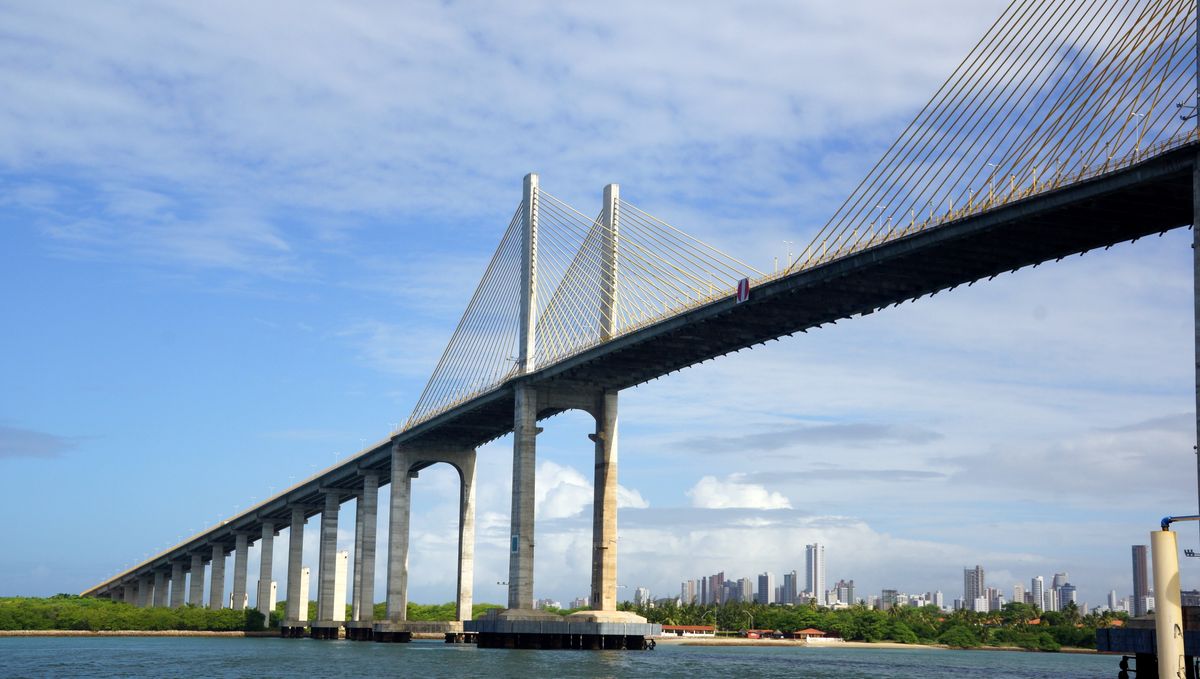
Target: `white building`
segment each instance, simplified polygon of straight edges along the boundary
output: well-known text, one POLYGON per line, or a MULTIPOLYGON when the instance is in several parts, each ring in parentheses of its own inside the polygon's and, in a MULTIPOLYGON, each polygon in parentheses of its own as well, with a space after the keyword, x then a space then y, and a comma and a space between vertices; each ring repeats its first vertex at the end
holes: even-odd
POLYGON ((825 555, 823 545, 814 543, 806 546, 806 588, 812 597, 821 597, 826 591, 825 555))
POLYGON ((634 600, 635 604, 640 606, 649 604, 651 599, 649 589, 644 587, 638 587, 635 589, 634 600))

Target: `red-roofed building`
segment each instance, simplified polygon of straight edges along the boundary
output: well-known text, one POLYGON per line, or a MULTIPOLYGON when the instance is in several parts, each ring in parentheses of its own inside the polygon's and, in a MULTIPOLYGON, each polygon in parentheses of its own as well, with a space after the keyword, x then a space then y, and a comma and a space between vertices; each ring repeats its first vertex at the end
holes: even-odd
POLYGON ((813 628, 809 628, 802 630, 797 630, 792 636, 797 639, 822 638, 828 636, 826 632, 813 628))

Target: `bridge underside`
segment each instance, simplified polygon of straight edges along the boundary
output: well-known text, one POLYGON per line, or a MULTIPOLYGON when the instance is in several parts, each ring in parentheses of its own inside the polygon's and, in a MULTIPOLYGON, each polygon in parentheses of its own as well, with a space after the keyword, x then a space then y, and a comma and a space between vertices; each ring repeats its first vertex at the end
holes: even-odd
MULTIPOLYGON (((622 337, 527 376, 528 383, 543 389, 624 389, 701 362, 777 338, 1018 269, 1190 225, 1193 213, 1193 166, 1199 146, 1192 144, 1120 171, 1046 193, 901 238, 845 258, 755 287, 749 301, 738 305, 732 298, 711 304, 622 337)), ((507 387, 417 426, 400 437, 412 440, 434 440, 474 446, 508 433, 512 429, 513 395, 507 387)))
MULTIPOLYGON (((514 385, 523 383, 548 392, 621 390, 710 359, 774 339, 1018 269, 1190 225, 1193 217, 1193 168, 1200 145, 1193 143, 1127 168, 890 241, 828 263, 754 286, 749 301, 738 304, 732 297, 708 304, 630 333, 515 380, 403 432, 356 457, 305 482, 144 565, 168 568, 172 560, 218 543, 233 549, 236 531, 258 531, 265 520, 284 528, 293 507, 302 509, 306 516, 317 515, 328 491, 341 491, 340 502, 356 496, 367 473, 377 474, 379 486, 390 483, 392 443, 469 450, 513 431, 514 385)), ((128 578, 124 574, 88 592, 109 592, 108 585, 128 578)), ((540 410, 539 419, 551 416, 562 410, 540 410)))

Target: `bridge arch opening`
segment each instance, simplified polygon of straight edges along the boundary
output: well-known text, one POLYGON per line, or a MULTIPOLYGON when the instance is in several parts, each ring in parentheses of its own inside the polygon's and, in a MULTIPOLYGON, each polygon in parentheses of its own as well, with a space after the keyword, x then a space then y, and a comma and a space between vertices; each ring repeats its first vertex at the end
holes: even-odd
POLYGON ((408 596, 409 610, 414 605, 443 607, 453 620, 458 589, 459 541, 459 514, 463 476, 458 466, 448 462, 438 462, 415 470, 416 477, 411 479, 408 596))
MULTIPOLYGON (((539 420, 538 425, 542 430, 537 439, 537 461, 535 526, 537 550, 534 568, 534 594, 536 601, 557 601, 563 609, 572 608, 573 600, 590 597, 591 583, 594 498, 595 443, 588 437, 596 431, 596 418, 584 409, 569 409, 539 420)), ((539 418, 553 411, 541 410, 539 418)))

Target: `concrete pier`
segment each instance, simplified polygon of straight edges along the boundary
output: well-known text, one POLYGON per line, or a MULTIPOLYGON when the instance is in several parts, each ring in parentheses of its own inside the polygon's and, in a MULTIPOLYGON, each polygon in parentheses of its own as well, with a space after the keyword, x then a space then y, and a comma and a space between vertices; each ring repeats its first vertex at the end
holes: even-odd
POLYGON ((386 609, 388 621, 397 622, 407 620, 407 583, 410 499, 411 492, 410 465, 408 451, 398 444, 394 444, 392 452, 391 479, 391 492, 387 576, 387 596, 386 609))
POLYGON ((378 498, 378 473, 365 473, 363 481, 363 489, 357 498, 354 567, 352 591, 352 620, 345 625, 348 638, 355 640, 370 640, 373 636, 374 614, 374 591, 378 498))
POLYGON ((470 619, 472 606, 474 550, 475 476, 476 452, 472 449, 460 450, 429 447, 411 447, 394 446, 392 453, 392 499, 389 531, 387 620, 376 622, 373 626, 373 637, 376 641, 407 642, 418 632, 446 633, 448 639, 461 641, 464 637, 462 622, 470 619), (448 463, 459 472, 460 480, 458 587, 456 602, 457 624, 442 625, 436 629, 430 628, 428 623, 415 623, 407 620, 408 551, 409 544, 411 481, 420 469, 438 463, 448 463))
POLYGON ((205 563, 202 555, 198 553, 193 553, 191 557, 189 592, 187 603, 198 607, 203 606, 204 579, 205 577, 205 563))
POLYGON ((475 524, 475 484, 476 450, 458 452, 461 462, 456 465, 460 476, 458 587, 456 605, 456 616, 459 621, 472 620, 473 602, 475 524))
POLYGON ((224 608, 225 576, 225 547, 220 544, 213 544, 212 549, 212 558, 210 570, 209 609, 218 610, 224 608))
POLYGON ((537 402, 537 390, 525 385, 520 385, 515 388, 514 440, 508 592, 508 609, 533 610, 534 527, 536 494, 535 473, 536 468, 537 402))
MULTIPOLYGON (((297 578, 298 586, 298 592, 295 599, 302 604, 297 606, 297 613, 295 619, 289 616, 280 624, 281 636, 287 638, 299 638, 307 635, 309 628, 308 618, 310 587, 310 568, 302 567, 297 578)), ((291 598, 289 598, 288 609, 291 610, 291 598)))
POLYGON ((336 548, 340 504, 337 491, 330 491, 325 494, 325 503, 321 518, 319 557, 318 612, 317 621, 329 621, 333 619, 336 548))
POLYGON ((595 447, 592 570, 591 602, 595 609, 607 611, 616 611, 617 513, 617 393, 613 391, 602 394, 597 400, 596 432, 592 436, 595 447))
POLYGON ((184 606, 186 602, 186 587, 184 565, 183 560, 177 560, 172 563, 170 605, 173 608, 180 608, 184 606))
POLYGON ((152 605, 152 596, 153 582, 152 577, 147 575, 140 577, 137 583, 137 606, 145 608, 152 605))
POLYGON ((162 569, 158 569, 154 573, 153 607, 168 607, 168 587, 167 572, 162 569))
POLYGON ((303 635, 304 629, 308 625, 299 625, 300 621, 307 620, 307 589, 302 594, 303 544, 304 527, 306 522, 304 509, 300 507, 292 507, 291 514, 288 557, 287 596, 284 620, 281 624, 281 635, 286 636, 296 636, 294 628, 299 627, 299 635, 303 635))
POLYGON ((265 623, 269 625, 270 621, 270 616, 273 611, 273 603, 271 595, 271 589, 273 573, 273 556, 274 550, 273 539, 275 534, 273 521, 263 521, 260 543, 260 570, 257 584, 256 607, 265 616, 265 623))
POLYGON ((344 597, 342 600, 343 612, 336 611, 337 572, 338 564, 337 540, 338 520, 340 506, 339 491, 331 491, 325 492, 325 500, 321 518, 320 541, 319 545, 318 604, 317 616, 310 626, 312 637, 317 638, 337 638, 341 623, 344 618, 344 597))
POLYGON ((247 533, 242 532, 235 533, 234 568, 232 586, 232 598, 231 607, 235 610, 244 610, 246 606, 247 590, 247 578, 249 541, 247 533))

